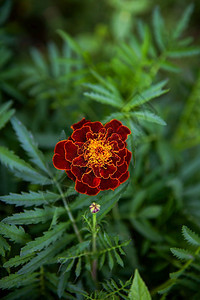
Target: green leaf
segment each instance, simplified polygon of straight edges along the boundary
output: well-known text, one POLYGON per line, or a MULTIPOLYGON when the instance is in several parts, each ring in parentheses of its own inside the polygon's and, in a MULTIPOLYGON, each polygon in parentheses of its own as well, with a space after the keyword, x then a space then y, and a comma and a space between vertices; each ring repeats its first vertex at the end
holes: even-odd
POLYGON ((33 258, 34 254, 32 253, 30 253, 22 257, 18 255, 10 259, 6 262, 4 263, 3 267, 6 268, 15 267, 26 263, 27 262, 32 258, 33 258))
POLYGON ((30 283, 32 284, 26 283, 30 285, 24 287, 15 289, 13 292, 11 292, 7 295, 0 300, 22 300, 29 299, 33 300, 38 299, 39 295, 40 297, 40 292, 38 288, 38 284, 33 282, 30 283))
POLYGON ((182 229, 182 233, 186 241, 190 244, 196 246, 200 246, 200 236, 198 235, 187 227, 185 226, 183 226, 182 229))
POLYGON ((104 264, 105 260, 106 255, 105 257, 105 252, 101 255, 99 263, 99 269, 103 269, 102 268, 104 264))
POLYGON ((70 37, 67 33, 61 30, 57 30, 58 33, 63 39, 71 48, 72 49, 78 54, 81 56, 83 55, 83 52, 80 47, 75 41, 75 40, 70 37))
POLYGON ((9 289, 14 287, 18 287, 17 288, 21 286, 26 285, 32 284, 37 281, 37 279, 36 277, 40 274, 38 273, 34 273, 30 274, 20 275, 17 273, 16 273, 5 277, 0 280, 0 288, 5 289, 9 289))
POLYGON ((114 266, 114 262, 111 252, 110 254, 110 250, 107 254, 108 256, 108 263, 110 270, 112 270, 114 266))
POLYGON ((154 33, 157 45, 162 52, 165 48, 164 33, 165 26, 164 21, 160 13, 160 11, 159 7, 156 7, 153 13, 153 25, 154 33))
POLYGON ((79 277, 81 272, 81 256, 78 260, 75 270, 76 277, 79 277))
POLYGON ((133 280, 128 296, 130 300, 151 300, 151 297, 146 285, 140 276, 140 275, 137 269, 136 268, 133 280))
POLYGON ((162 207, 158 205, 150 205, 144 208, 139 212, 138 216, 144 218, 156 218, 160 215, 162 211, 162 207))
POLYGON ((43 233, 43 236, 39 237, 38 236, 35 240, 28 243, 21 249, 20 255, 23 256, 32 253, 36 251, 40 251, 45 248, 46 248, 51 244, 55 242, 60 238, 69 226, 71 224, 68 222, 64 222, 66 223, 61 223, 57 225, 51 230, 43 233))
POLYGON ((180 58, 187 57, 191 56, 198 55, 200 54, 200 48, 196 47, 187 47, 189 48, 181 49, 183 48, 179 49, 174 49, 170 51, 167 52, 167 56, 171 58, 180 58))
POLYGON ((19 243, 25 244, 28 240, 29 242, 29 235, 25 233, 24 229, 20 226, 19 228, 14 225, 11 225, 5 224, 2 222, 0 222, 0 231, 2 235, 14 242, 19 243))
POLYGON ((40 252, 18 271, 19 274, 23 274, 35 272, 34 271, 39 268, 43 265, 47 263, 57 254, 64 248, 65 248, 67 244, 71 241, 70 236, 71 235, 66 235, 68 236, 63 237, 58 241, 55 243, 51 245, 46 249, 40 252))
POLYGON ((48 45, 49 59, 50 57, 51 68, 52 74, 55 78, 59 76, 60 71, 58 57, 59 59, 59 55, 58 50, 55 44, 53 43, 49 43, 48 45))
MULTIPOLYGON (((26 224, 24 225, 31 224, 36 224, 41 222, 44 223, 52 218, 54 214, 56 207, 50 207, 46 206, 43 208, 36 208, 33 210, 24 210, 24 212, 20 213, 13 214, 12 216, 9 216, 4 219, 3 222, 10 224, 19 224, 17 225, 26 224)), ((60 215, 65 213, 66 212, 64 208, 63 207, 59 207, 57 212, 60 215)))
POLYGON ((187 27, 192 13, 194 8, 194 4, 190 4, 186 9, 183 14, 179 21, 178 22, 175 28, 174 30, 173 28, 173 32, 172 35, 173 39, 178 39, 187 27))
POLYGON ((174 256, 176 256, 178 259, 183 260, 187 260, 185 261, 192 259, 194 259, 194 256, 188 251, 184 249, 176 248, 170 248, 170 249, 174 256))
POLYGON ((125 105, 123 109, 124 111, 128 111, 135 107, 139 106, 149 101, 154 98, 158 97, 167 92, 169 91, 161 89, 166 85, 167 81, 167 79, 156 84, 136 95, 125 105))
MULTIPOLYGON (((41 72, 46 75, 47 73, 48 75, 48 68, 46 63, 40 52, 35 48, 31 48, 30 52, 33 60, 36 65, 41 72)), ((34 71, 35 73, 35 70, 34 71)))
POLYGON ((65 272, 63 272, 60 277, 59 279, 57 291, 59 298, 61 298, 63 296, 65 289, 67 286, 68 281, 69 277, 69 273, 65 272))
POLYGON ((32 183, 41 184, 50 184, 51 180, 39 173, 34 169, 27 163, 16 155, 13 151, 11 151, 5 147, 1 146, 0 147, 0 160, 3 164, 7 166, 12 170, 14 171, 15 175, 27 181, 31 181, 32 183))
POLYGON ((11 11, 12 5, 12 1, 10 0, 6 0, 2 6, 1 4, 0 11, 0 25, 3 25, 8 18, 11 11))
POLYGON ((117 263, 123 267, 124 267, 124 265, 123 261, 120 256, 117 252, 118 251, 114 250, 114 253, 117 263))
POLYGON ((103 195, 98 196, 97 200, 95 201, 101 205, 101 208, 97 215, 98 220, 101 220, 114 206, 118 201, 124 192, 127 188, 128 182, 124 182, 126 183, 121 184, 118 188, 113 191, 105 191, 103 194, 103 195))
POLYGON ((35 192, 31 191, 28 193, 22 192, 22 194, 19 194, 11 193, 8 195, 4 196, 0 196, 0 200, 4 202, 9 204, 13 204, 17 206, 23 206, 27 207, 34 206, 47 205, 47 204, 56 202, 60 197, 60 195, 47 191, 45 192, 41 191, 35 192))
POLYGON ((9 101, 4 104, 0 106, 0 129, 2 129, 10 119, 13 115, 15 112, 15 110, 14 109, 8 110, 12 104, 12 101, 9 101))
POLYGON ((14 116, 11 120, 11 122, 21 144, 23 148, 27 153, 33 163, 34 163, 41 169, 49 175, 49 171, 46 165, 43 155, 41 151, 39 151, 37 144, 34 139, 32 135, 19 120, 15 117, 14 116))
POLYGON ((10 250, 10 246, 5 239, 1 236, 0 237, 0 255, 4 257, 5 257, 5 252, 10 250))
POLYGON ((112 105, 110 106, 117 107, 121 107, 123 104, 123 102, 119 103, 119 100, 116 100, 118 99, 112 96, 107 96, 92 92, 85 92, 84 95, 103 104, 112 105))
POLYGON ((147 219, 131 219, 131 222, 136 230, 145 237, 150 240, 156 242, 162 241, 163 237, 158 232, 151 224, 147 219))
POLYGON ((135 112, 130 112, 130 114, 132 117, 136 117, 138 119, 142 119, 142 120, 154 123, 161 125, 167 125, 165 121, 162 118, 155 114, 149 111, 137 111, 135 112))
POLYGON ((165 60, 165 61, 162 62, 160 66, 160 68, 166 71, 174 73, 179 73, 181 72, 181 68, 178 67, 174 64, 170 62, 165 60))

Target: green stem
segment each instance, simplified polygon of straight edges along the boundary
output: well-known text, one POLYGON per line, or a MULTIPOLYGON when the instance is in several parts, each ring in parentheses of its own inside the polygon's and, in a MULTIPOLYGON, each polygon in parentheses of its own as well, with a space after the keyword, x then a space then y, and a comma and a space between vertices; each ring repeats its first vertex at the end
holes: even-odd
POLYGON ((68 214, 69 218, 71 222, 76 235, 80 243, 84 242, 83 241, 81 235, 77 226, 75 220, 67 203, 63 192, 60 186, 60 185, 54 177, 53 180, 60 194, 65 208, 68 214))
MULTIPOLYGON (((97 248, 96 245, 96 238, 97 234, 96 225, 96 213, 93 213, 93 217, 92 234, 92 249, 94 256, 96 253, 97 248)), ((97 282, 97 259, 95 258, 92 263, 92 277, 95 283, 97 282)))

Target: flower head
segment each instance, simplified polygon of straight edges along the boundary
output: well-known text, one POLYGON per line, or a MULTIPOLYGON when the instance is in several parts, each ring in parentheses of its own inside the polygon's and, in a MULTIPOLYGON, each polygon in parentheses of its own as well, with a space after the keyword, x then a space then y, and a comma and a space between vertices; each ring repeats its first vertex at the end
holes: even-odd
POLYGON ((131 152, 126 147, 126 140, 131 131, 119 121, 114 119, 103 126, 101 122, 92 122, 83 118, 81 121, 71 126, 73 133, 67 140, 63 140, 57 143, 54 150, 53 163, 55 168, 66 171, 67 175, 75 182, 75 188, 78 192, 89 195, 97 195, 101 190, 115 189, 122 183, 128 179, 129 175, 128 168, 131 158, 131 152))
POLYGON ((90 205, 89 209, 90 208, 91 213, 96 213, 100 211, 100 205, 94 202, 90 205))

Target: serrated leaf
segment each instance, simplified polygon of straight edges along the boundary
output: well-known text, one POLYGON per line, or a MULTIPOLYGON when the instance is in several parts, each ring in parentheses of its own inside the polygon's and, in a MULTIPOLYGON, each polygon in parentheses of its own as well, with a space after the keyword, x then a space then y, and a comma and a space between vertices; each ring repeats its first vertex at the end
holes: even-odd
POLYGON ((154 33, 157 45, 162 52, 165 48, 164 33, 165 24, 164 26, 164 21, 160 13, 160 11, 159 7, 156 7, 153 13, 153 25, 154 33))
POLYGON ((200 236, 188 228, 189 227, 183 226, 182 229, 182 233, 186 241, 190 244, 196 246, 200 246, 200 236))
POLYGON ((11 292, 7 295, 0 300, 22 300, 29 299, 33 300, 38 298, 40 294, 40 292, 38 288, 38 284, 33 282, 27 286, 20 288, 15 289, 13 292, 11 292))
POLYGON ((188 251, 184 249, 176 248, 170 248, 170 249, 174 256, 176 256, 178 259, 183 260, 187 260, 185 261, 192 259, 194 259, 194 256, 188 251))
POLYGON ((52 192, 46 191, 47 192, 40 191, 36 192, 30 191, 29 193, 23 192, 20 194, 11 193, 8 195, 4 196, 0 196, 0 200, 4 202, 9 204, 13 204, 17 206, 23 206, 27 207, 34 206, 47 205, 47 204, 56 202, 60 197, 60 195, 52 192))
POLYGON ((22 178, 27 181, 31 181, 32 183, 41 184, 50 184, 51 180, 39 173, 34 169, 27 163, 16 155, 13 151, 11 151, 5 147, 1 146, 0 147, 0 160, 3 164, 7 166, 12 170, 14 170, 14 172, 18 177, 22 178))
POLYGON ((196 47, 187 47, 189 48, 181 49, 183 48, 179 49, 174 49, 170 51, 167 52, 167 56, 171 58, 178 58, 187 57, 191 56, 198 55, 200 54, 200 48, 196 47))
MULTIPOLYGON (((31 48, 30 53, 34 62, 40 71, 41 71, 45 74, 48 74, 48 68, 46 63, 41 53, 35 48, 31 48)), ((36 71, 33 68, 34 72, 36 71)))
POLYGON ((140 119, 145 121, 150 122, 161 125, 167 125, 165 121, 159 116, 149 111, 138 111, 134 112, 130 112, 130 115, 133 117, 137 117, 135 118, 140 119))
POLYGON ((140 276, 140 275, 137 269, 136 268, 133 280, 128 296, 130 300, 151 300, 151 298, 150 294, 146 285, 140 276))
POLYGON ((25 233, 24 229, 20 226, 18 227, 14 225, 4 224, 6 223, 0 222, 0 231, 3 236, 9 239, 14 242, 19 243, 25 244, 28 240, 29 242, 29 235, 25 233))
POLYGON ((21 286, 31 284, 37 281, 37 279, 36 277, 40 274, 35 272, 35 273, 23 275, 17 274, 19 273, 12 274, 1 279, 0 282, 0 288, 5 289, 9 289, 14 287, 18 287, 17 288, 21 286))
POLYGON ((32 135, 19 120, 15 117, 14 116, 11 120, 12 125, 24 150, 26 151, 32 162, 36 164, 37 166, 49 175, 49 171, 47 167, 42 153, 38 148, 38 146, 34 139, 32 135))
MULTIPOLYGON (((6 217, 3 221, 4 222, 10 224, 19 224, 17 225, 24 224, 36 224, 41 222, 44 223, 53 217, 55 209, 55 207, 49 207, 47 206, 43 208, 36 208, 33 210, 24 210, 24 212, 20 213, 14 214, 11 216, 6 217)), ((63 207, 59 207, 57 212, 60 215, 64 213, 65 213, 65 209, 63 207)))
POLYGON ((100 258, 99 264, 99 268, 100 270, 103 266, 105 261, 105 253, 103 253, 100 258))
POLYGON ((32 259, 18 271, 18 274, 22 274, 31 273, 35 271, 35 270, 39 268, 43 265, 49 262, 51 258, 60 252, 71 240, 69 235, 67 235, 55 243, 51 245, 46 249, 40 252, 32 259))
POLYGON ((60 299, 63 295, 68 282, 69 274, 70 273, 64 272, 63 272, 60 277, 59 279, 57 291, 59 297, 60 299))
POLYGON ((5 239, 1 236, 0 237, 0 255, 4 257, 5 256, 5 252, 10 250, 10 246, 5 239))
POLYGON ((107 96, 100 94, 92 92, 85 92, 84 95, 103 104, 112 105, 110 106, 117 107, 121 107, 123 104, 122 100, 120 103, 118 99, 112 96, 107 96))
POLYGON ((183 14, 179 21, 178 22, 174 30, 173 31, 172 35, 173 39, 175 39, 179 38, 184 31, 187 27, 192 13, 194 8, 194 4, 190 4, 186 9, 183 14))
POLYGON ((117 263, 123 267, 124 267, 124 265, 123 261, 120 256, 117 252, 118 251, 114 250, 114 253, 117 263))
POLYGON ((29 261, 34 255, 33 253, 30 253, 22 257, 18 255, 10 259, 6 262, 4 263, 3 267, 6 268, 15 267, 23 264, 29 261))
POLYGON ((124 107, 123 110, 125 111, 129 111, 133 108, 141 105, 149 101, 154 98, 158 97, 169 91, 167 89, 163 90, 162 88, 166 85, 167 81, 167 79, 156 84, 136 95, 132 98, 130 100, 124 107))
POLYGON ((80 47, 75 41, 75 40, 70 37, 70 35, 69 35, 65 32, 61 30, 57 30, 58 33, 63 39, 71 48, 72 49, 78 54, 81 56, 82 56, 82 51, 80 47))
POLYGON ((76 277, 79 277, 81 272, 81 258, 79 258, 76 266, 75 271, 76 277))
POLYGON ((112 246, 112 244, 110 239, 107 233, 105 231, 104 233, 104 239, 111 248, 112 246))
POLYGON ((108 256, 108 263, 110 270, 112 270, 114 266, 114 262, 111 252, 110 254, 110 250, 107 254, 108 256))
POLYGON ((61 237, 70 224, 69 222, 64 222, 66 223, 61 223, 57 225, 51 230, 43 233, 43 236, 39 237, 38 237, 33 241, 30 242, 26 244, 26 246, 21 249, 20 255, 23 256, 32 253, 36 251, 40 251, 45 248, 46 248, 51 244, 55 242, 61 237))
POLYGON ((8 111, 7 111, 2 114, 0 114, 0 129, 2 129, 10 119, 13 115, 15 112, 15 111, 16 110, 12 109, 8 111))

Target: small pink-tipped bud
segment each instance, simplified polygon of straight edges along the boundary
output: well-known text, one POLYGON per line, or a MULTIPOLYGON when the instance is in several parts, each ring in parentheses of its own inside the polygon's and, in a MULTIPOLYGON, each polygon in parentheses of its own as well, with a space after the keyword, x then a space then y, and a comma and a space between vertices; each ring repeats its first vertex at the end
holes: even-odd
POLYGON ((90 208, 91 213, 96 213, 100 211, 100 205, 94 202, 90 205, 89 209, 90 208))

